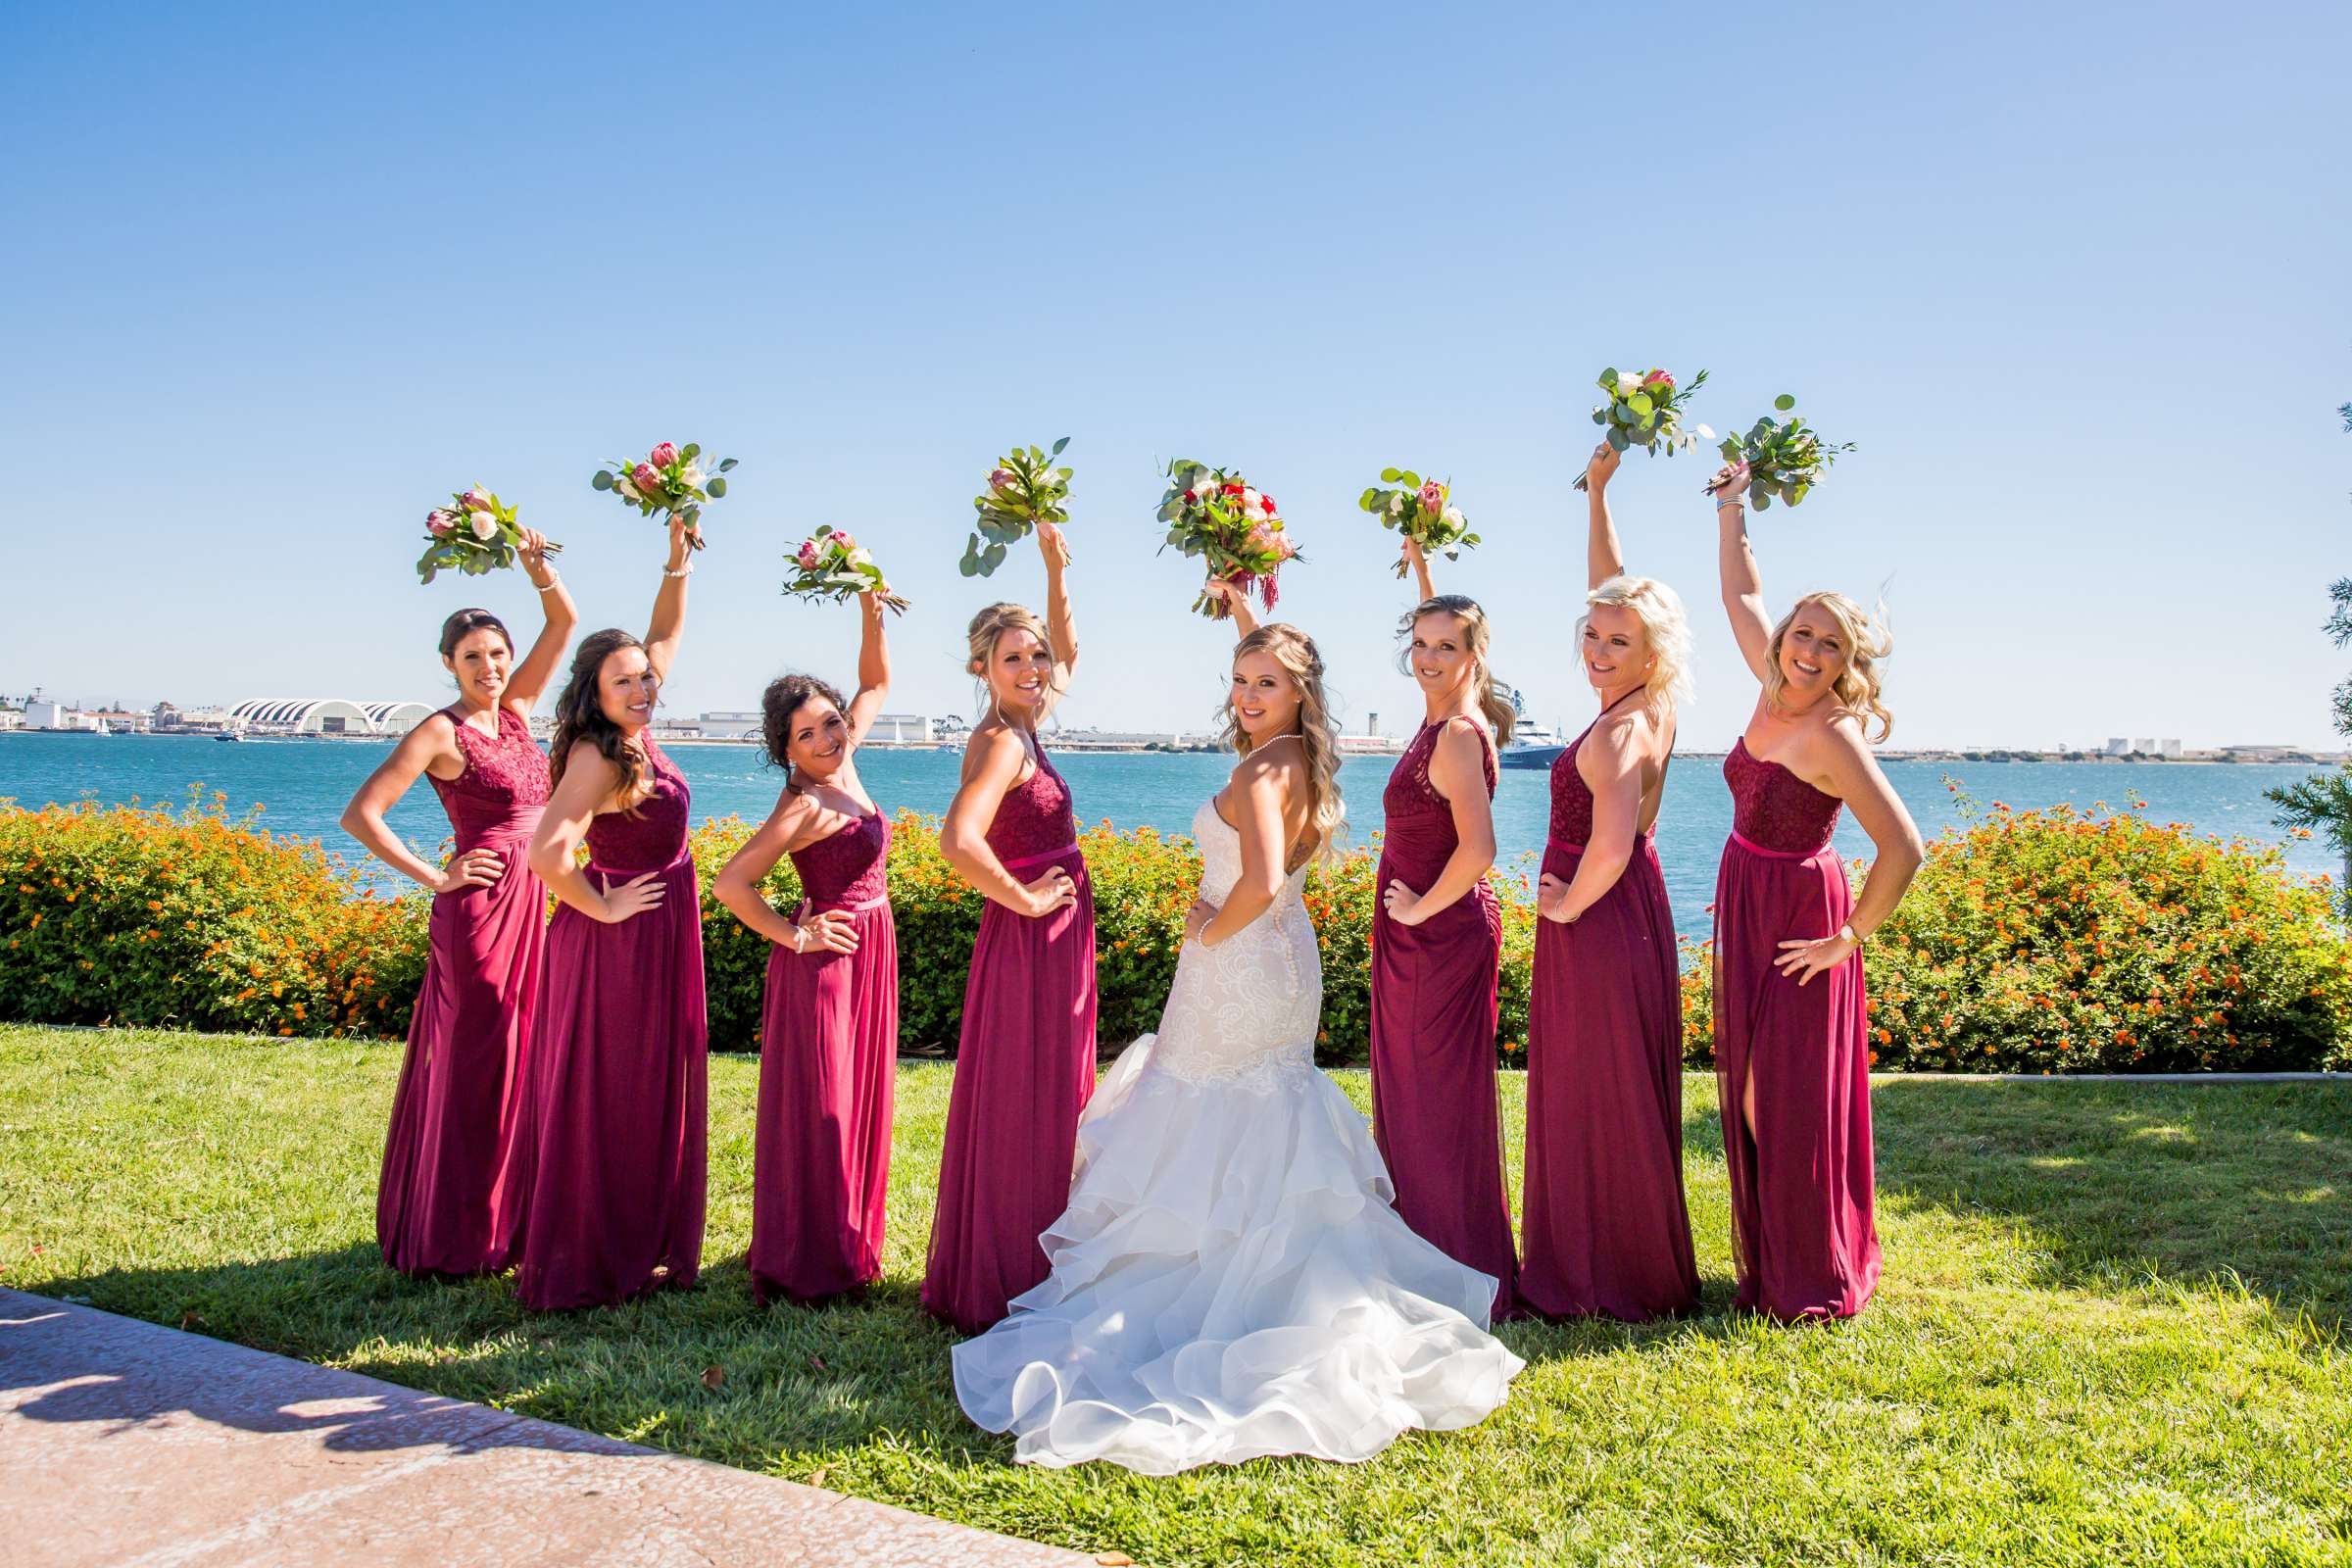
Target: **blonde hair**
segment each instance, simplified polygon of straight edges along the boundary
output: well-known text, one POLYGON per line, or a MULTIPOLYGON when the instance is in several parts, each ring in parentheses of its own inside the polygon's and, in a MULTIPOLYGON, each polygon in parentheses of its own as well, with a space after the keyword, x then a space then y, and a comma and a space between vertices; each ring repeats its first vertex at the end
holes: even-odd
MULTIPOLYGON (((1652 578, 1620 574, 1607 579, 1588 593, 1587 607, 1610 606, 1629 610, 1640 619, 1654 662, 1644 684, 1649 701, 1670 712, 1695 694, 1690 670, 1694 641, 1682 602, 1671 586, 1652 578)), ((1590 618, 1589 613, 1578 619, 1575 635, 1580 645, 1590 618)))
MULTIPOLYGON (((974 614, 967 627, 968 666, 977 679, 979 708, 993 712, 998 705, 989 684, 988 670, 1002 638, 1009 632, 1019 630, 1033 634, 1057 668, 1059 661, 1046 622, 1027 607, 1008 602, 1001 602, 985 607, 974 614)), ((1040 706, 1040 716, 1061 694, 1050 681, 1045 701, 1040 706)))
POLYGON ((1766 654, 1763 692, 1767 705, 1778 711, 1787 681, 1780 664, 1784 641, 1798 612, 1810 604, 1821 607, 1837 624, 1848 650, 1847 662, 1835 681, 1831 696, 1839 706, 1863 720, 1866 740, 1883 743, 1891 733, 1891 712, 1881 700, 1882 680, 1877 663, 1891 654, 1891 640, 1884 624, 1884 612, 1875 617, 1846 596, 1836 592, 1822 592, 1801 597, 1772 630, 1766 654), (1867 732, 1873 722, 1879 727, 1875 737, 1867 732))
POLYGON ((1409 637, 1417 620, 1434 613, 1450 613, 1462 622, 1463 645, 1474 661, 1473 688, 1476 705, 1492 730, 1497 747, 1508 744, 1517 716, 1511 703, 1499 693, 1489 658, 1491 635, 1489 616, 1475 600, 1455 593, 1430 597, 1405 614, 1399 622, 1398 633, 1409 642, 1399 655, 1399 667, 1410 674, 1409 637))
MULTIPOLYGON (((1289 623, 1266 623, 1250 633, 1235 647, 1234 660, 1258 652, 1267 655, 1293 678, 1300 699, 1298 734, 1307 764, 1309 796, 1305 834, 1299 847, 1306 852, 1286 869, 1326 859, 1336 852, 1345 829, 1345 809, 1338 781, 1341 760, 1338 744, 1339 728, 1324 688, 1325 665, 1312 638, 1289 623)), ((1222 710, 1224 728, 1219 740, 1246 760, 1255 747, 1229 703, 1222 710)))

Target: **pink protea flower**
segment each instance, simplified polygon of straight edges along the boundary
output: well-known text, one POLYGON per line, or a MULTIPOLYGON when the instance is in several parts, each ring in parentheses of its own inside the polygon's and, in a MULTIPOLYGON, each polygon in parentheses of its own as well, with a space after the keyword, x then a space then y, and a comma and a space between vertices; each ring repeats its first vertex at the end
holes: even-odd
POLYGON ((452 531, 456 524, 456 518, 453 513, 444 509, 436 509, 428 514, 426 521, 429 532, 436 536, 445 535, 452 531))
POLYGON ((649 500, 661 495, 662 476, 651 463, 641 463, 635 466, 630 477, 641 494, 649 500))
POLYGON ((829 542, 845 551, 854 551, 857 547, 856 541, 852 535, 845 531, 836 530, 830 537, 829 542))
POLYGON ((1419 499, 1423 508, 1433 514, 1441 511, 1445 503, 1446 493, 1445 487, 1434 479, 1423 483, 1419 491, 1419 499))
POLYGON ((678 454, 675 445, 666 441, 657 445, 649 455, 648 462, 657 468, 665 468, 676 463, 678 454))
POLYGON ((490 512, 494 510, 492 499, 485 493, 477 489, 469 489, 462 499, 465 507, 468 512, 490 512))
POLYGON ((988 477, 988 483, 993 492, 1003 495, 1013 495, 1017 482, 1017 475, 1007 468, 999 467, 992 470, 988 477))
POLYGON ((804 541, 795 558, 802 567, 807 570, 816 570, 820 563, 817 543, 812 539, 804 541))
POLYGON ((1656 387, 1672 392, 1676 384, 1671 374, 1663 369, 1652 368, 1642 380, 1643 388, 1656 387))

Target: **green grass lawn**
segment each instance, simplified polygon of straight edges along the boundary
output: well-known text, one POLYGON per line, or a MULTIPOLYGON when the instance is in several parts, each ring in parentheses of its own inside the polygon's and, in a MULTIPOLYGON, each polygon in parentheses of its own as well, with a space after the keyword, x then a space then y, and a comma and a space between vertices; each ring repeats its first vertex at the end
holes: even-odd
MULTIPOLYGON (((887 1282, 858 1305, 755 1308, 746 1275, 756 1062, 724 1056, 711 1062, 711 1200, 704 1290, 604 1312, 545 1318, 518 1309, 505 1281, 417 1285, 381 1267, 371 1238, 376 1156, 400 1052, 391 1046, 0 1026, 0 1282, 990 1528, 1150 1563, 2352 1563, 2352 1085, 2216 1086, 1883 1081, 1876 1092, 1886 1280, 1871 1310, 1848 1326, 1790 1330, 1731 1316, 1725 1176, 1709 1080, 1689 1080, 1689 1171, 1707 1315, 1659 1328, 1505 1326, 1502 1337, 1530 1362, 1502 1411, 1470 1433, 1411 1436, 1361 1467, 1276 1459, 1158 1481, 1104 1468, 1034 1471, 960 1417, 948 1370, 949 1336, 915 1300, 951 1069, 903 1066, 887 1282)), ((1522 1078, 1505 1086, 1515 1159, 1522 1078)))

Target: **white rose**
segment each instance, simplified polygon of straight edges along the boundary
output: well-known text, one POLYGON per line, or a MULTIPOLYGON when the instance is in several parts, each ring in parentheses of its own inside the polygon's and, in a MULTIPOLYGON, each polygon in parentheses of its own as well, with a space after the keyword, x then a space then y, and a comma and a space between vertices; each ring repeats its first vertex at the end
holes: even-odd
POLYGON ((851 565, 861 565, 870 564, 873 559, 869 550, 859 547, 852 551, 848 557, 851 565))
POLYGON ((476 511, 469 514, 468 519, 471 530, 477 539, 486 542, 495 537, 498 531, 498 521, 491 514, 476 511))
POLYGON ((1463 527, 1465 523, 1464 515, 1459 508, 1448 505, 1443 511, 1442 519, 1448 527, 1457 528, 1463 527))
POLYGON ((703 485, 705 478, 705 470, 697 464, 688 464, 681 468, 680 479, 686 486, 698 488, 703 485))

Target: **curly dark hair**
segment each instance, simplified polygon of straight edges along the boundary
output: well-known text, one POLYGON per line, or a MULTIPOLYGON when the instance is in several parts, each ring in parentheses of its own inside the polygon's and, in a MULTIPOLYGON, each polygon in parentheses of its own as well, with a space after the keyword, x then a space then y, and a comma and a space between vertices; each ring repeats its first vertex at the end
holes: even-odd
POLYGON ((608 628, 586 637, 575 650, 568 676, 554 709, 555 725, 550 747, 551 786, 562 779, 573 744, 586 739, 614 766, 619 775, 618 800, 634 804, 644 784, 645 762, 620 728, 606 716, 601 706, 598 677, 604 661, 615 651, 645 646, 639 638, 623 629, 608 628))
POLYGON ((763 692, 761 735, 768 762, 787 771, 788 788, 792 766, 788 753, 789 734, 793 715, 812 698, 823 697, 847 717, 849 707, 837 688, 815 676, 803 673, 790 673, 772 680, 763 692))
POLYGON ((511 657, 514 650, 514 640, 503 620, 491 612, 475 607, 455 612, 443 623, 439 640, 439 654, 445 659, 452 659, 459 644, 470 632, 483 628, 495 629, 506 643, 511 657))

